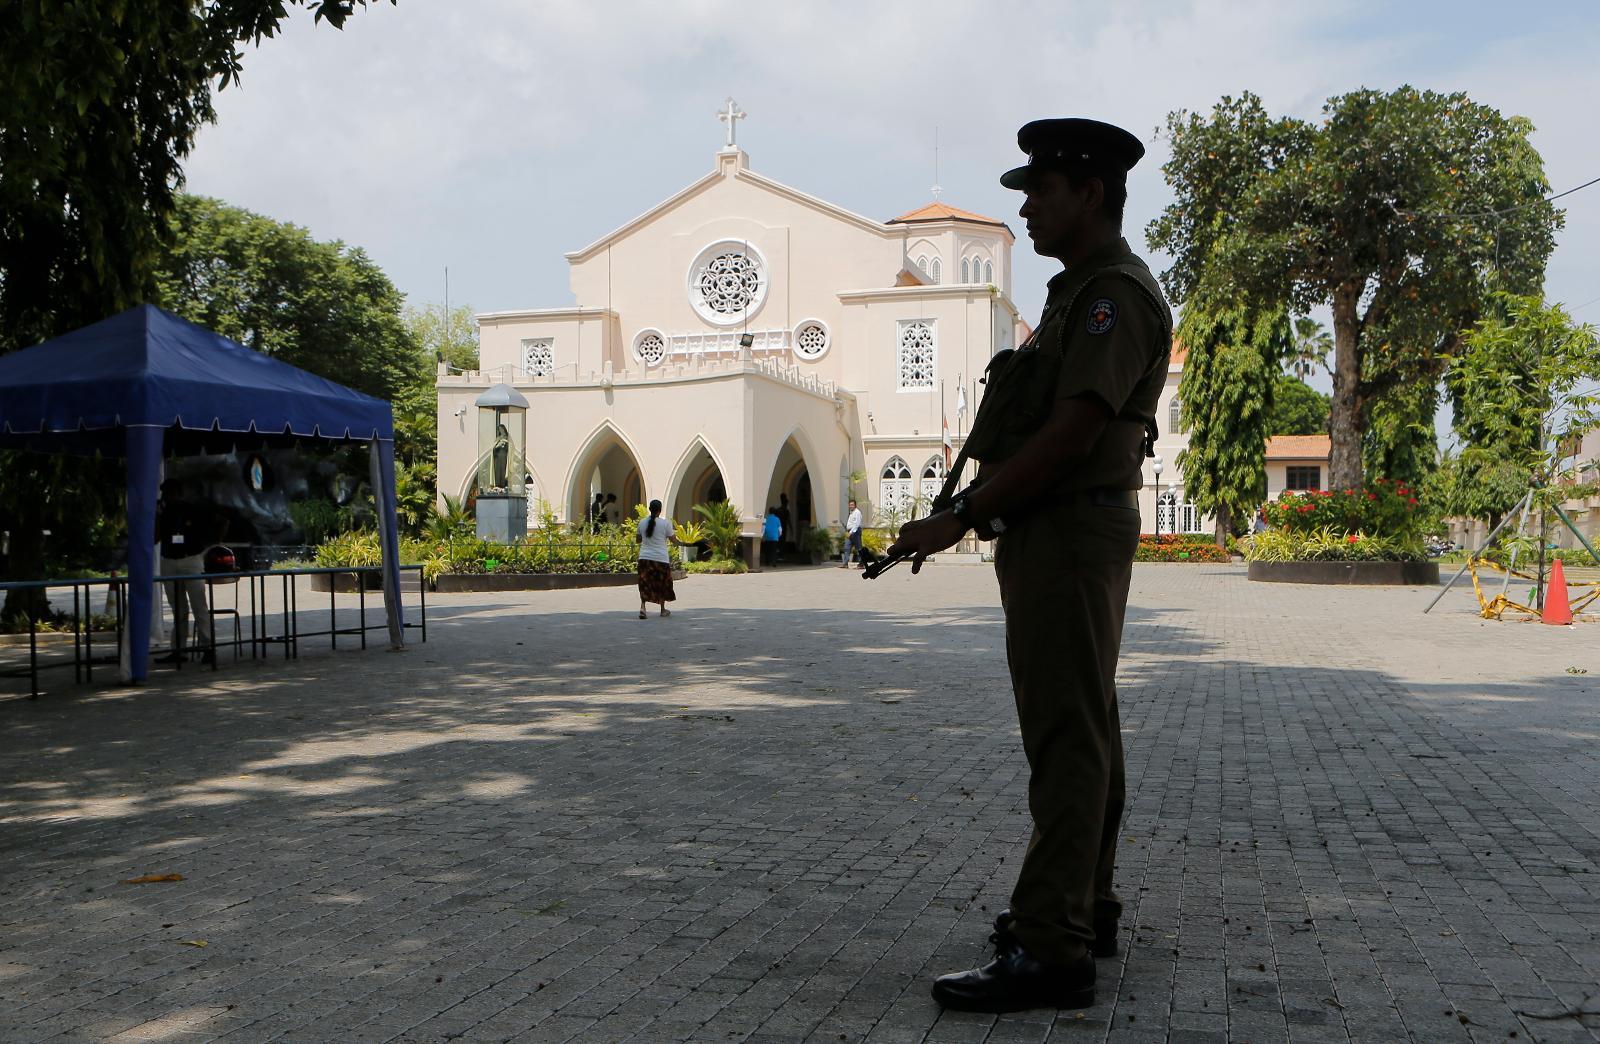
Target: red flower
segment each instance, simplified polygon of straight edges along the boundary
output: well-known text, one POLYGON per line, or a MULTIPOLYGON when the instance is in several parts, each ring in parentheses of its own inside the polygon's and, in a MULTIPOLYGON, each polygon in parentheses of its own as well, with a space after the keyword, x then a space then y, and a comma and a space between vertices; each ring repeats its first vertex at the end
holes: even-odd
POLYGON ((1348 543, 1357 543, 1359 539, 1357 535, 1347 535, 1346 539, 1348 543))
POLYGON ((1414 507, 1418 505, 1418 500, 1415 497, 1409 498, 1407 502, 1409 506, 1414 507))
POLYGON ((1367 499, 1374 501, 1378 499, 1377 494, 1368 492, 1367 499))
POLYGON ((1313 506, 1309 505, 1304 505, 1298 508, 1299 513, 1306 513, 1310 512, 1314 510, 1313 506))

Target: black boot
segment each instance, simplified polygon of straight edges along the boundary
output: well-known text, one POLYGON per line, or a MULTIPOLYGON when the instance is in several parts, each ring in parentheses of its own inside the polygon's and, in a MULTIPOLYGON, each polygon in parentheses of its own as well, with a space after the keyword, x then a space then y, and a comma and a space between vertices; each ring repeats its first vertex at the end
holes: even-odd
POLYGON ((1009 932, 999 931, 990 937, 996 948, 996 957, 981 968, 939 977, 933 985, 932 996, 944 1008, 965 1011, 1000 1013, 1039 1008, 1074 1009, 1090 1007, 1094 1001, 1095 964, 1093 958, 1086 952, 1078 962, 1065 967, 1046 964, 1029 954, 1009 932))
MULTIPOLYGON (((1118 939, 1119 923, 1117 918, 1097 918, 1094 923, 1095 939, 1089 950, 1095 958, 1114 958, 1118 952, 1118 939)), ((995 928, 997 932, 1009 932, 1012 912, 1008 908, 1002 910, 995 920, 995 928)))

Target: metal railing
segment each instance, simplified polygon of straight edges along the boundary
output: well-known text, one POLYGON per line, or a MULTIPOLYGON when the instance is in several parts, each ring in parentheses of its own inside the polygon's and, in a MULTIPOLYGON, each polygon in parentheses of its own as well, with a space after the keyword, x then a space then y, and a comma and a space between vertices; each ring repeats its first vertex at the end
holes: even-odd
MULTIPOLYGON (((367 590, 381 590, 381 567, 310 567, 155 576, 154 583, 203 580, 208 588, 205 609, 212 641, 206 645, 169 648, 179 668, 195 654, 208 659, 213 670, 220 669, 219 651, 234 650, 234 658, 266 659, 272 646, 282 646, 285 659, 297 658, 301 641, 326 637, 335 651, 340 637, 356 637, 364 650, 369 631, 388 632, 387 614, 372 623, 367 616, 367 590), (328 576, 328 622, 325 630, 300 628, 298 576, 328 576), (355 621, 340 625, 336 576, 353 575, 358 602, 355 621), (243 582, 248 590, 248 604, 237 595, 231 608, 217 606, 217 591, 243 582), (268 586, 275 577, 282 584, 278 607, 269 606, 268 586), (218 618, 234 620, 233 639, 219 639, 218 618)), ((71 590, 72 657, 40 661, 40 634, 68 634, 67 630, 40 632, 41 617, 50 616, 31 603, 27 611, 28 666, 0 670, 0 678, 29 678, 29 699, 40 696, 40 672, 72 667, 75 683, 92 682, 96 665, 118 667, 127 619, 127 575, 109 577, 0 582, 0 601, 12 590, 40 591, 47 606, 52 592, 71 590), (114 619, 113 631, 94 630, 95 605, 106 604, 114 619), (95 590, 106 589, 97 601, 95 590), (95 654, 109 645, 109 653, 95 654)), ((402 630, 419 630, 421 641, 427 641, 426 588, 420 565, 400 565, 400 573, 417 573, 418 622, 407 622, 405 601, 400 602, 402 630)), ((175 640, 182 627, 174 627, 175 640)))

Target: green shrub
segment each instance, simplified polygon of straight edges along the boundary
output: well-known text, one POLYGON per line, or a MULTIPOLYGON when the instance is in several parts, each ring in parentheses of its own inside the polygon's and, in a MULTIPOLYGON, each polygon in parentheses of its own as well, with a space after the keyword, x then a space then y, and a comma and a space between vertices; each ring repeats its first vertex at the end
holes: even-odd
POLYGON ((1249 560, 1265 562, 1329 561, 1427 561, 1418 541, 1400 538, 1376 536, 1360 532, 1346 533, 1329 526, 1312 533, 1304 533, 1286 529, 1276 529, 1253 535, 1249 544, 1249 560))
POLYGON ((333 501, 325 499, 309 499, 290 503, 288 510, 291 519, 302 535, 302 541, 309 545, 319 545, 340 531, 340 509, 333 501))
POLYGON ((711 545, 714 558, 738 558, 742 524, 738 510, 730 501, 719 501, 708 504, 694 505, 693 511, 704 519, 705 537, 711 545))
POLYGON ((325 568, 375 568, 382 563, 381 547, 377 534, 366 530, 357 530, 332 536, 317 548, 314 559, 317 566, 325 568))
POLYGON ((835 541, 833 533, 827 529, 817 527, 813 527, 806 530, 799 542, 799 546, 803 551, 814 554, 820 554, 824 557, 829 557, 836 553, 835 541))
POLYGON ((1419 520, 1419 501, 1414 490, 1403 483, 1378 478, 1364 489, 1324 490, 1282 493, 1278 500, 1264 505, 1265 519, 1272 528, 1307 535, 1330 529, 1337 533, 1374 533, 1395 538, 1409 539, 1418 536, 1419 520))
POLYGON ((683 565, 685 572, 691 574, 743 574, 748 572, 749 568, 742 560, 735 558, 715 558, 707 560, 688 562, 683 565))

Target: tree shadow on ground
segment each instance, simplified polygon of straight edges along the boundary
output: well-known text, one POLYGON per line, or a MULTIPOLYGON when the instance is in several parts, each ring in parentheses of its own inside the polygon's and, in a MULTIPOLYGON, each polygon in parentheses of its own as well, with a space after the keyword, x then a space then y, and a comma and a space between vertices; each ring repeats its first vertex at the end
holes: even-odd
MULTIPOLYGON (((674 1027, 755 1028, 790 1039, 887 1023, 912 1030, 940 1019, 924 991, 926 976, 976 961, 993 907, 1004 902, 1027 826, 1025 780, 994 606, 946 606, 909 613, 852 609, 698 609, 641 622, 624 613, 539 613, 497 602, 430 609, 430 642, 403 652, 344 653, 166 679, 140 692, 80 690, 63 699, 0 706, 7 737, 0 754, 0 981, 30 996, 0 1027, 31 1027, 83 1008, 78 1025, 95 1034, 199 1004, 238 1004, 224 1019, 283 1018, 327 1040, 373 1016, 442 1012, 433 1040, 459 1021, 481 1040, 553 1017, 674 1027), (118 886, 127 876, 181 871, 174 885, 118 886)), ((1245 962, 1265 939, 1306 960, 1398 923, 1420 966, 1440 950, 1427 862, 1449 866, 1461 896, 1515 869, 1533 883, 1559 861, 1592 893, 1593 834, 1574 814, 1594 793, 1593 759, 1575 782, 1570 759, 1538 757, 1532 741, 1508 765, 1383 672, 1323 665, 1275 667, 1228 659, 1178 611, 1131 609, 1122 692, 1131 781, 1123 878, 1136 938, 1180 940, 1145 946, 1107 972, 1158 995, 1188 957, 1217 963, 1206 941, 1219 908, 1235 909, 1223 938, 1245 962), (1493 855, 1477 858, 1441 823, 1476 824, 1493 855), (1574 839, 1552 855, 1547 832, 1574 839), (1523 869, 1519 844, 1542 853, 1523 869), (1540 789, 1561 770, 1565 789, 1540 789)), ((1478 961, 1506 957, 1531 916, 1509 904, 1502 927, 1473 921, 1458 947, 1478 961)), ((1559 684, 1532 684, 1499 694, 1534 703, 1569 697, 1559 684)), ((1293 991, 1274 970, 1272 1018, 1294 1021, 1293 991)), ((1090 1022, 1139 1008, 1109 987, 1090 1022)), ((1320 1023, 1362 1028, 1317 1000, 1320 1023)), ((1311 990, 1343 988, 1327 962, 1311 990)))

